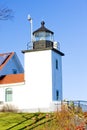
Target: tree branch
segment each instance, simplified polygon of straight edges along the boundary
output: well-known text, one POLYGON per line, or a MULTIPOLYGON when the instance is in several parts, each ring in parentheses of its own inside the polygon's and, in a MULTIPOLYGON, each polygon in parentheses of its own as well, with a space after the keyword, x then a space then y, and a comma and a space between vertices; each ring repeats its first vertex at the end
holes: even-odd
POLYGON ((11 19, 15 16, 13 16, 13 11, 10 9, 6 8, 2 8, 1 10, 0 8, 0 20, 6 20, 11 19))

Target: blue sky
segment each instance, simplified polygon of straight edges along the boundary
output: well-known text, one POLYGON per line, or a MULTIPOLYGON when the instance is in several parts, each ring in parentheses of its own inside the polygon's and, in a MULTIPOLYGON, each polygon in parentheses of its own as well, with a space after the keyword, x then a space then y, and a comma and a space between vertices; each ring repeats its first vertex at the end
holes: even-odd
POLYGON ((23 55, 20 50, 24 50, 27 49, 27 44, 29 40, 30 42, 30 24, 27 19, 27 15, 30 14, 33 20, 33 31, 40 27, 40 24, 43 19, 45 22, 45 26, 54 32, 54 40, 60 42, 60 47, 61 51, 65 53, 65 55, 62 60, 63 81, 63 97, 64 99, 73 100, 87 100, 87 0, 35 0, 0 0, 0 7, 7 7, 13 10, 14 12, 14 16, 13 20, 4 21, 0 21, 0 53, 15 51, 20 59, 24 66, 24 62, 23 55))

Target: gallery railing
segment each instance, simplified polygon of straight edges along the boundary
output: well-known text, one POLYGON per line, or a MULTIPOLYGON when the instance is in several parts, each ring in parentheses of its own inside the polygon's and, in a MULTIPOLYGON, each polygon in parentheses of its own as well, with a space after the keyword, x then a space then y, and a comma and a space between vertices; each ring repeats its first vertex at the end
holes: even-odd
POLYGON ((71 100, 67 101, 63 100, 65 101, 54 101, 53 104, 57 107, 55 108, 61 109, 59 108, 63 105, 67 105, 69 107, 75 108, 76 107, 80 108, 84 111, 87 111, 87 101, 79 100, 71 100))

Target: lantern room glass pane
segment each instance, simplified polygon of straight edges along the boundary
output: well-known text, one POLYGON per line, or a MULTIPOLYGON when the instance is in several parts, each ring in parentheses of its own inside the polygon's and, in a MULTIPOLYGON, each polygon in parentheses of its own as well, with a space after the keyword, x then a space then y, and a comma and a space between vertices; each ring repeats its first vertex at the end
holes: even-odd
POLYGON ((34 40, 37 41, 42 40, 46 40, 53 41, 53 35, 51 33, 45 32, 38 32, 34 34, 34 40))

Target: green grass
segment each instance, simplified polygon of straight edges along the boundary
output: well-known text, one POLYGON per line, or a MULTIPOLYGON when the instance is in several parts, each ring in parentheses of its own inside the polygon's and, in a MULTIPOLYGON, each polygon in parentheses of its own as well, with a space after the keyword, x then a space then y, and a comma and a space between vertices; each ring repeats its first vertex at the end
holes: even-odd
POLYGON ((0 130, 34 130, 32 129, 36 130, 40 130, 44 128, 46 123, 51 121, 53 117, 51 113, 50 116, 51 114, 50 118, 47 118, 46 115, 48 114, 44 113, 18 113, 0 112, 0 130))
POLYGON ((39 113, 41 112, 35 113, 16 113, 12 112, 14 113, 8 112, 0 112, 0 130, 64 130, 68 129, 71 130, 77 129, 78 126, 82 128, 86 126, 87 118, 87 112, 82 112, 82 110, 78 109, 80 111, 77 111, 77 108, 73 109, 74 108, 69 108, 65 106, 62 106, 61 111, 57 111, 53 113, 39 113))

